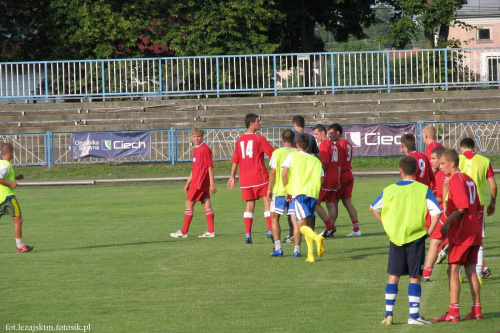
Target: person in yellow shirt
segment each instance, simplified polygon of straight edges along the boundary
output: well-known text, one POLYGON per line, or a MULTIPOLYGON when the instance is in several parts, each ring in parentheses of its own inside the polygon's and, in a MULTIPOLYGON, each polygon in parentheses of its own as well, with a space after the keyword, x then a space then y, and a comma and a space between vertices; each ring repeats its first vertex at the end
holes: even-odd
POLYGON ((324 175, 321 162, 319 159, 314 156, 307 154, 307 148, 310 140, 307 134, 301 133, 296 140, 297 153, 289 154, 282 165, 282 180, 285 187, 286 200, 293 205, 298 226, 301 232, 305 237, 308 248, 307 262, 315 262, 314 251, 314 242, 316 242, 318 256, 321 257, 325 254, 324 243, 324 238, 314 232, 312 228, 316 205, 324 175))
POLYGON ((382 325, 393 325, 393 311, 398 289, 398 284, 401 276, 409 275, 410 280, 408 287, 409 311, 408 325, 422 325, 431 324, 419 314, 421 291, 421 279, 425 257, 425 238, 432 233, 438 222, 441 212, 438 202, 429 187, 415 180, 415 173, 417 169, 417 160, 411 156, 405 156, 400 159, 399 168, 402 180, 385 188, 370 206, 370 210, 378 221, 382 224, 390 242, 388 265, 387 271, 389 276, 385 289, 386 311, 382 325), (427 230, 425 226, 425 218, 428 211, 431 216, 431 227, 427 230))
POLYGON ((16 176, 13 169, 11 162, 14 155, 14 150, 12 144, 8 143, 3 143, 0 148, 1 153, 0 168, 0 217, 6 215, 10 216, 14 222, 14 233, 16 241, 16 251, 19 253, 29 252, 34 248, 24 244, 22 238, 22 225, 23 221, 20 208, 15 195, 15 190, 18 185, 16 181, 17 180, 25 179, 22 174, 16 176))
MULTIPOLYGON (((484 236, 485 219, 484 212, 484 200, 483 196, 486 183, 489 184, 491 196, 486 210, 487 216, 492 216, 495 211, 497 192, 497 184, 495 180, 495 176, 491 165, 489 159, 474 152, 475 148, 475 142, 470 138, 463 138, 460 143, 460 150, 462 153, 459 157, 459 169, 473 179, 476 184, 480 204, 479 219, 482 224, 483 232, 483 238, 484 236)), ((484 261, 484 251, 482 245, 478 252, 478 259, 476 267, 476 272, 482 284, 483 280, 491 275, 491 271, 486 265, 484 261)))
POLYGON ((300 245, 301 241, 301 235, 299 230, 297 227, 295 217, 295 212, 291 203, 287 202, 285 196, 285 189, 280 175, 281 167, 288 154, 297 152, 297 149, 292 147, 293 140, 295 136, 293 130, 284 130, 281 137, 282 139, 283 147, 275 150, 272 154, 269 164, 271 168, 269 176, 268 197, 271 201, 271 212, 273 239, 274 239, 275 247, 273 251, 270 255, 272 257, 283 256, 283 250, 281 246, 281 230, 279 222, 280 216, 286 213, 290 216, 294 225, 294 240, 295 244, 294 253, 294 257, 301 257, 300 245))

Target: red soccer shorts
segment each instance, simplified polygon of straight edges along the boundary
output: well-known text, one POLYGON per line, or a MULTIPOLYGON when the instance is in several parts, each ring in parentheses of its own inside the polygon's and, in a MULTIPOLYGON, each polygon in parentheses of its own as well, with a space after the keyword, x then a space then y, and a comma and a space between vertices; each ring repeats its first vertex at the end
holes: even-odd
POLYGON ((334 203, 336 200, 336 191, 322 190, 324 189, 320 190, 319 199, 318 197, 317 203, 319 204, 323 202, 327 202, 334 203))
POLYGON ((243 201, 256 200, 262 197, 267 196, 268 184, 264 184, 259 186, 246 188, 242 188, 242 199, 243 201))
POLYGON ((450 244, 449 249, 448 257, 449 255, 448 264, 457 264, 463 266, 473 264, 477 264, 477 256, 479 249, 479 245, 467 246, 466 245, 450 244))
POLYGON ((207 199, 210 199, 210 194, 207 188, 205 191, 201 190, 190 189, 187 196, 187 200, 189 201, 193 201, 197 202, 198 201, 202 202, 207 199))
POLYGON ((338 200, 343 199, 348 199, 352 197, 353 184, 354 180, 353 175, 351 171, 347 171, 349 172, 342 172, 340 178, 341 188, 337 191, 336 195, 336 199, 338 200))
MULTIPOLYGON (((444 214, 442 214, 433 232, 430 236, 431 239, 443 239, 446 237, 442 235, 441 230, 443 224, 446 219, 444 216, 444 214)), ((430 218, 430 215, 429 216, 430 218)))

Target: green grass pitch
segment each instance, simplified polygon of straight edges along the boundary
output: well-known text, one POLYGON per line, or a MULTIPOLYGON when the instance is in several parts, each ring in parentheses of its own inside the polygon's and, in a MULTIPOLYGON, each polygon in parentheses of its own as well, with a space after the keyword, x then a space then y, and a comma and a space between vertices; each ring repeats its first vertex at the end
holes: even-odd
MULTIPOLYGON (((496 332, 500 330, 500 304, 498 297, 500 290, 500 208, 495 216, 487 218, 487 237, 484 241, 486 261, 494 274, 485 281, 482 290, 482 303, 485 320, 481 322, 437 323, 424 327, 415 327, 405 324, 408 316, 407 277, 401 280, 395 310, 395 326, 382 328, 380 322, 385 312, 384 290, 387 279, 388 240, 381 226, 369 212, 369 205, 385 186, 397 180, 393 178, 368 179, 360 178, 355 181, 353 200, 358 212, 363 237, 350 239, 345 237, 352 229, 345 210, 342 206, 337 224, 337 237, 325 241, 326 255, 312 264, 293 257, 293 244, 282 244, 286 255, 281 258, 269 258, 273 246, 267 237, 261 202, 257 203, 253 231, 254 245, 244 245, 243 208, 240 189, 227 190, 223 181, 217 182, 218 193, 212 196, 216 236, 212 239, 200 239, 196 237, 206 231, 206 221, 200 205, 195 206, 195 215, 187 239, 173 239, 168 234, 182 228, 185 197, 182 184, 129 184, 94 186, 19 188, 17 193, 24 219, 24 241, 35 248, 31 254, 15 254, 12 221, 7 217, 0 218, 0 296, 0 332, 23 328, 30 331, 65 324, 68 331, 90 327, 89 332, 409 332, 496 332)), ((445 264, 436 265, 431 283, 423 284, 421 314, 428 319, 442 315, 447 309, 449 299, 445 264)), ((461 292, 461 315, 468 314, 471 303, 469 289, 466 283, 461 292)), ((322 222, 318 219, 318 232, 324 229, 322 222)), ((283 218, 282 227, 288 225, 283 218)))

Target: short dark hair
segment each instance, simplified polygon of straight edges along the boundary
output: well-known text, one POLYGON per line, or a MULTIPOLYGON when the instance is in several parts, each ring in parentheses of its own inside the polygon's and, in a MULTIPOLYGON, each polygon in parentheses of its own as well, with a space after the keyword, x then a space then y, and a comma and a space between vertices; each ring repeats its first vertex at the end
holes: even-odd
POLYGON ((400 159, 399 164, 399 166, 402 170, 405 175, 414 175, 417 169, 417 161, 414 157, 410 156, 404 156, 400 159))
POLYGON ((318 125, 314 126, 313 130, 317 130, 321 132, 325 132, 326 134, 326 131, 325 126, 321 124, 316 124, 318 125))
POLYGON ((337 123, 333 123, 335 124, 330 125, 328 129, 332 129, 336 132, 340 132, 338 133, 343 134, 343 130, 341 125, 337 123))
POLYGON ((8 153, 13 151, 13 145, 11 143, 5 142, 1 145, 0 149, 1 153, 2 156, 8 153))
POLYGON ((462 139, 460 142, 460 147, 466 148, 471 150, 475 148, 475 144, 473 139, 467 137, 467 138, 462 139))
POLYGON ((293 118, 292 123, 297 125, 299 127, 304 128, 305 126, 305 121, 304 117, 300 115, 297 115, 293 118))
POLYGON ((249 128, 250 124, 255 122, 259 117, 258 115, 253 113, 250 113, 246 115, 245 120, 245 124, 247 129, 249 128))
POLYGON ((294 132, 292 130, 288 129, 287 129, 282 132, 282 136, 281 137, 283 141, 288 143, 292 143, 295 136, 294 132))
POLYGON ((297 145, 303 150, 307 150, 307 149, 309 146, 309 135, 305 133, 300 133, 296 141, 297 145))
POLYGON ((414 135, 410 133, 407 133, 403 135, 402 134, 401 141, 410 152, 416 150, 416 144, 415 137, 414 135))
POLYGON ((446 149, 447 148, 441 147, 437 147, 435 148, 430 152, 436 154, 437 157, 440 158, 446 149))
POLYGON ((443 152, 442 157, 444 157, 447 161, 451 162, 454 162, 456 168, 458 168, 459 164, 459 156, 456 150, 452 149, 447 149, 443 152))

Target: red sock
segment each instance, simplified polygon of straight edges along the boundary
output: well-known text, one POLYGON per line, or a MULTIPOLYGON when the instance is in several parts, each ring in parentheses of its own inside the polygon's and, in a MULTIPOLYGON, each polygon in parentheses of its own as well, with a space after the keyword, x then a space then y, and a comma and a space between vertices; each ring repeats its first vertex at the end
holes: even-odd
POLYGON ((272 231, 272 224, 271 213, 270 211, 266 211, 265 213, 264 211, 264 215, 267 226, 269 231, 272 231))
POLYGON ((433 269, 426 266, 423 271, 423 273, 422 277, 430 277, 432 273, 432 271, 433 269))
POLYGON ((208 228, 207 232, 212 233, 214 232, 214 215, 213 210, 210 210, 205 212, 206 216, 206 217, 208 228))
POLYGON ((324 222, 326 229, 333 229, 333 225, 330 219, 325 220, 324 222))
POLYGON ((249 212, 244 212, 244 216, 245 232, 246 234, 250 234, 251 232, 252 225, 253 221, 253 213, 249 212))
POLYGON ((353 222, 352 220, 353 230, 355 232, 359 231, 359 225, 358 220, 354 220, 353 222))
POLYGON ((453 317, 459 317, 459 303, 450 303, 449 308, 449 315, 453 317))
POLYGON ((193 218, 194 211, 192 210, 186 210, 185 213, 184 219, 184 223, 183 227, 181 231, 185 234, 188 233, 188 232, 192 218, 193 218))
POLYGON ((472 305, 471 312, 474 313, 475 315, 479 315, 483 314, 481 312, 481 303, 475 303, 472 305))

